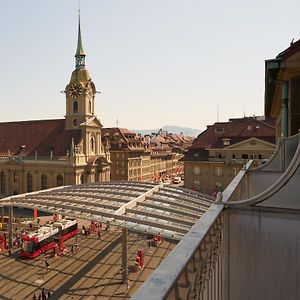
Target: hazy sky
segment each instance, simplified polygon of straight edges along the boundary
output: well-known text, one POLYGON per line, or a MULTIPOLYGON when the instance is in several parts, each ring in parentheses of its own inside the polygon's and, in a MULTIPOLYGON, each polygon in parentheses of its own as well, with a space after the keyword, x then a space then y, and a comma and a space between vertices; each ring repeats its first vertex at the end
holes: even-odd
MULTIPOLYGON (((96 96, 96 114, 105 127, 115 126, 118 117, 120 127, 135 128, 156 128, 165 125, 187 126, 201 129, 217 120, 217 106, 219 103, 219 121, 227 121, 229 117, 241 117, 245 111, 246 115, 262 115, 264 111, 264 61, 274 57, 289 46, 291 39, 299 40, 300 34, 300 0, 255 0, 249 1, 235 0, 210 1, 196 0, 81 0, 81 24, 84 49, 87 55, 86 64, 97 89, 102 92, 96 96)), ((74 57, 77 39, 77 0, 12 0, 6 1, 2 0, 0 12, 0 50, 2 71, 0 75, 0 121, 63 118, 65 114, 65 96, 59 92, 64 89, 74 68, 74 57)))

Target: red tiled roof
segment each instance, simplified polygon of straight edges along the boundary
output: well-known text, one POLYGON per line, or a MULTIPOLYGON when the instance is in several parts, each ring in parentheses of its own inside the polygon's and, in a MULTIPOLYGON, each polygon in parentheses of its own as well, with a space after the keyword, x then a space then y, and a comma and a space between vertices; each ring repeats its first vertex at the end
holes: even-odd
POLYGON ((300 39, 295 42, 291 42, 290 47, 289 47, 280 53, 278 54, 276 58, 285 59, 286 59, 294 54, 300 50, 300 39))
POLYGON ((0 123, 0 155, 6 156, 9 150, 11 155, 18 155, 21 151, 21 146, 23 146, 23 154, 26 156, 34 156, 36 151, 38 156, 50 156, 50 151, 53 150, 53 156, 62 156, 66 155, 67 151, 70 151, 72 140, 74 137, 74 145, 78 144, 81 138, 81 130, 65 130, 65 119, 55 119, 53 120, 44 120, 26 121, 14 122, 0 123))
POLYGON ((265 121, 258 120, 254 117, 245 117, 247 118, 232 119, 228 122, 219 122, 214 124, 210 126, 196 138, 191 148, 192 149, 197 149, 201 148, 208 149, 214 146, 224 144, 220 142, 225 138, 229 138, 235 141, 235 143, 239 142, 251 137, 255 137, 270 142, 275 143, 275 128, 273 125, 275 121, 271 118, 264 120, 265 121))
POLYGON ((144 151, 143 143, 140 137, 140 136, 133 132, 131 132, 127 129, 125 128, 121 128, 115 127, 113 128, 102 128, 102 137, 108 137, 112 149, 119 149, 126 148, 132 151, 144 151), (121 148, 120 147, 121 144, 121 148))

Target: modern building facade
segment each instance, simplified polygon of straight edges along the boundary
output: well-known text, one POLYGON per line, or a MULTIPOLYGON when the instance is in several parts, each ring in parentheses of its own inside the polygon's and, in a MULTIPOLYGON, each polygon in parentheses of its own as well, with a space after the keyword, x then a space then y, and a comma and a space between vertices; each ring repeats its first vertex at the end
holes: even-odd
POLYGON ((75 56, 75 68, 67 85, 64 92, 66 96, 66 110, 64 119, 27 121, 0 123, 0 197, 59 186, 87 182, 110 180, 110 156, 108 147, 102 143, 101 129, 102 125, 95 115, 94 106, 96 88, 85 66, 85 55, 82 45, 81 31, 79 22, 77 49, 75 56))
POLYGON ((219 189, 224 190, 228 185, 241 169, 246 162, 250 159, 254 159, 254 165, 257 166, 269 159, 275 150, 275 135, 274 118, 265 119, 260 117, 243 117, 245 118, 231 119, 227 122, 218 122, 210 126, 196 138, 192 146, 183 158, 184 164, 185 187, 208 194, 215 194, 219 189))

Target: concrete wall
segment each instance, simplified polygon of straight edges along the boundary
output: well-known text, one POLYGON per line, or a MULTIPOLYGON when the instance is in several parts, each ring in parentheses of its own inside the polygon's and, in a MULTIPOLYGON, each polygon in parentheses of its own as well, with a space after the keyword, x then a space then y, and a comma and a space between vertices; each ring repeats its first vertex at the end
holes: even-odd
POLYGON ((273 210, 274 211, 233 209, 226 209, 227 216, 229 216, 228 226, 229 268, 227 272, 229 291, 228 299, 233 300, 266 300, 270 299, 275 300, 292 300, 300 299, 300 216, 299 214, 273 210))

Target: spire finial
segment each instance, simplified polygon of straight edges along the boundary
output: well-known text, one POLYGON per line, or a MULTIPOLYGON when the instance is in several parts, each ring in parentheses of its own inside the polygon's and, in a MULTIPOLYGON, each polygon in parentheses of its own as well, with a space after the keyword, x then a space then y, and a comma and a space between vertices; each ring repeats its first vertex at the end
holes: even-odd
POLYGON ((85 65, 85 56, 86 56, 83 49, 82 42, 81 32, 80 21, 80 3, 78 0, 78 37, 76 55, 75 53, 76 68, 80 67, 84 67, 85 65))

